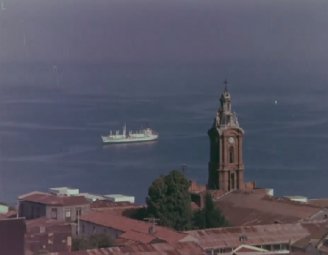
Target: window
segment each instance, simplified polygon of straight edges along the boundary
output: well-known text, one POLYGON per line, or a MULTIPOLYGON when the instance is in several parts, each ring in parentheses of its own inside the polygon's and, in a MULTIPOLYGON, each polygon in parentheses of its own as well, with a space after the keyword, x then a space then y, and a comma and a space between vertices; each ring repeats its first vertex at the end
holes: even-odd
POLYGON ((57 208, 51 208, 51 218, 53 219, 57 219, 57 208))
POLYGON ((81 216, 82 210, 80 207, 78 208, 76 208, 76 219, 77 219, 81 216))
POLYGON ((66 221, 70 221, 71 219, 71 210, 69 209, 65 209, 65 219, 66 221))
POLYGON ((234 149, 235 148, 231 147, 229 149, 229 163, 234 163, 234 149))
POLYGON ((263 249, 270 251, 271 251, 271 245, 263 245, 263 249))
POLYGON ((37 217, 40 217, 41 215, 41 211, 40 207, 37 207, 36 210, 37 217))
POLYGON ((275 251, 279 251, 281 249, 281 245, 280 244, 277 244, 273 245, 273 250, 275 251))

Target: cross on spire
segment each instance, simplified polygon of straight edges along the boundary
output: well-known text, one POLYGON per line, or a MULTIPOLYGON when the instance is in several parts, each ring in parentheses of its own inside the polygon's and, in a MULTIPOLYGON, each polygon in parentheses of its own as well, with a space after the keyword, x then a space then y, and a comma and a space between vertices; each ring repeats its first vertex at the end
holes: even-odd
POLYGON ((226 78, 224 81, 225 89, 226 92, 228 89, 227 90, 228 82, 226 78))

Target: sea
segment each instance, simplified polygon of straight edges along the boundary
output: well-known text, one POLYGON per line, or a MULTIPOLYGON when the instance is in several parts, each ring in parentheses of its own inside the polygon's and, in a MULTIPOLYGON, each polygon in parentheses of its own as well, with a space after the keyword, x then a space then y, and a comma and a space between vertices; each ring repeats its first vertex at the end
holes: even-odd
MULTIPOLYGON (((144 204, 148 188, 157 177, 167 174, 172 170, 182 170, 186 177, 201 184, 206 184, 208 176, 209 144, 207 133, 212 124, 220 103, 219 98, 224 88, 223 80, 228 79, 228 89, 232 96, 232 106, 245 133, 244 144, 245 180, 254 181, 258 187, 273 188, 276 196, 301 195, 310 198, 328 197, 327 185, 328 175, 328 125, 327 74, 321 62, 298 61, 294 59, 242 58, 229 57, 215 58, 201 58, 201 52, 192 57, 167 58, 165 52, 161 55, 137 44, 135 50, 150 53, 144 57, 127 52, 128 57, 122 52, 105 55, 114 46, 108 38, 98 48, 91 49, 92 43, 85 45, 78 43, 93 36, 95 41, 100 40, 97 36, 102 34, 102 27, 108 20, 105 1, 81 1, 81 13, 76 10, 77 1, 60 1, 58 9, 53 2, 42 9, 41 1, 33 0, 28 4, 18 6, 19 0, 5 2, 5 10, 0 11, 0 49, 4 49, 0 55, 0 201, 14 205, 18 196, 33 191, 46 191, 50 188, 64 186, 79 188, 81 192, 100 194, 123 194, 135 196, 137 203, 144 204), (128 129, 135 130, 150 127, 159 133, 159 140, 147 143, 106 145, 101 144, 101 135, 106 135, 111 130, 121 130, 126 123, 128 129), (86 14, 100 2, 96 20, 89 20, 97 28, 88 31, 75 20, 84 20, 86 14), (64 17, 68 27, 64 35, 53 28, 62 27, 59 9, 67 14, 69 8, 74 9, 73 15, 64 17), (74 34, 67 39, 71 48, 65 48, 65 41, 60 41, 60 46, 49 43, 56 36, 68 36, 74 34), (18 16, 7 14, 11 9, 17 10, 18 16), (57 11, 58 19, 48 18, 57 11), (19 16, 22 21, 14 24, 19 16), (42 36, 50 39, 46 41, 41 40, 42 36)), ((117 0, 114 5, 123 8, 117 0)))

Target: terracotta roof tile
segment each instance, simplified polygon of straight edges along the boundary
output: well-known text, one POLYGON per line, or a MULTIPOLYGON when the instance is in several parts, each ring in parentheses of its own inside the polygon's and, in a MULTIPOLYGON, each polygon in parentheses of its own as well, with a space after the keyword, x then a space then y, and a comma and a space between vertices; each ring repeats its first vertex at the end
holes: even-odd
POLYGON ((304 249, 310 244, 314 244, 315 247, 328 233, 328 227, 327 223, 310 223, 308 224, 303 224, 303 227, 306 228, 309 233, 310 234, 302 239, 301 239, 294 243, 293 242, 293 247, 304 249))
POLYGON ((199 184, 194 181, 190 181, 190 185, 189 190, 190 193, 201 193, 206 191, 206 186, 204 185, 199 184))
POLYGON ((325 199, 312 199, 308 200, 308 202, 309 204, 324 208, 328 208, 328 200, 327 198, 325 199))
POLYGON ((235 226, 244 225, 252 225, 278 223, 290 223, 297 222, 303 219, 308 219, 313 215, 320 211, 319 207, 309 205, 295 202, 285 199, 271 198, 259 193, 232 192, 217 199, 216 203, 217 205, 230 223, 235 226))
POLYGON ((177 243, 173 245, 165 243, 157 243, 155 244, 141 244, 125 247, 116 247, 97 249, 67 253, 52 253, 49 255, 204 255, 206 254, 197 244, 193 243, 177 243))
POLYGON ((188 231, 184 232, 192 236, 197 240, 199 245, 204 249, 225 248, 235 248, 242 244, 254 245, 267 244, 275 244, 294 242, 299 240, 305 237, 310 235, 309 230, 299 223, 295 224, 276 224, 252 226, 231 227, 225 228, 217 228, 200 230, 188 231))
POLYGON ((21 201, 26 201, 55 206, 65 206, 82 205, 89 204, 88 200, 83 196, 58 196, 51 194, 47 193, 35 192, 36 193, 31 193, 26 195, 20 196, 19 199, 21 201))
POLYGON ((168 228, 160 226, 156 226, 154 234, 149 234, 149 229, 152 224, 132 219, 122 216, 115 215, 111 213, 105 212, 98 212, 94 211, 80 217, 80 221, 84 221, 111 228, 124 232, 123 237, 142 242, 143 243, 148 243, 152 240, 157 239, 163 240, 167 242, 172 243, 176 242, 184 238, 187 234, 177 232, 168 228))

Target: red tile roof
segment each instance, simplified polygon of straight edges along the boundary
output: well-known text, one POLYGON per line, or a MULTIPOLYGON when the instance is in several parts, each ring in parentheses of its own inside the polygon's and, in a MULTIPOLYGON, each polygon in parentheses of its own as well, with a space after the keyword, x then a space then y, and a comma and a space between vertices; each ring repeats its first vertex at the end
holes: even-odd
POLYGON ((199 184, 194 181, 190 181, 190 185, 189 190, 190 193, 197 193, 195 194, 201 193, 206 191, 206 186, 204 185, 199 184))
POLYGON ((324 238, 328 233, 328 227, 327 223, 313 223, 311 224, 303 224, 303 227, 307 229, 307 230, 310 234, 302 239, 298 240, 297 242, 293 243, 293 247, 296 247, 300 249, 304 249, 304 251, 306 247, 311 244, 316 247, 319 243, 320 241, 324 239, 324 238))
POLYGON ((174 244, 160 243, 154 244, 142 244, 125 247, 113 247, 109 248, 95 249, 83 251, 79 251, 68 253, 51 253, 51 255, 204 255, 206 254, 197 244, 193 243, 178 243, 174 244))
POLYGON ((216 200, 216 204, 220 209, 231 225, 235 226, 246 225, 271 224, 272 223, 293 223, 304 219, 308 219, 320 211, 319 207, 292 201, 285 199, 274 198, 266 196, 262 193, 253 192, 249 193, 236 191, 222 196, 216 200))
POLYGON ((135 204, 132 204, 128 202, 114 202, 107 200, 97 200, 91 203, 90 207, 95 211, 109 211, 117 215, 130 216, 136 213, 138 209, 144 208, 144 206, 135 204))
POLYGON ((186 231, 186 233, 192 236, 203 249, 230 248, 236 248, 242 244, 253 245, 276 244, 293 242, 298 242, 308 237, 313 238, 318 236, 322 237, 322 232, 328 233, 328 231, 322 224, 304 223, 305 224, 298 223, 293 224, 276 224, 264 225, 246 226, 222 228, 217 228, 200 230, 186 231))
POLYGON ((312 199, 308 200, 308 202, 309 204, 324 208, 328 208, 328 201, 327 197, 326 199, 322 198, 324 199, 312 199))
POLYGON ((28 194, 20 196, 18 199, 21 201, 25 201, 43 204, 55 206, 65 206, 84 205, 89 204, 89 201, 83 196, 57 196, 52 194, 39 192, 33 192, 28 194))
POLYGON ((184 238, 187 234, 177 232, 168 228, 160 226, 155 226, 155 234, 149 234, 149 229, 152 224, 132 219, 122 216, 115 215, 111 213, 105 212, 98 212, 94 211, 80 217, 80 221, 84 221, 99 225, 118 230, 124 232, 120 237, 128 240, 132 240, 137 241, 143 243, 149 243, 153 240, 159 239, 165 241, 169 243, 173 243, 178 241, 184 238))

